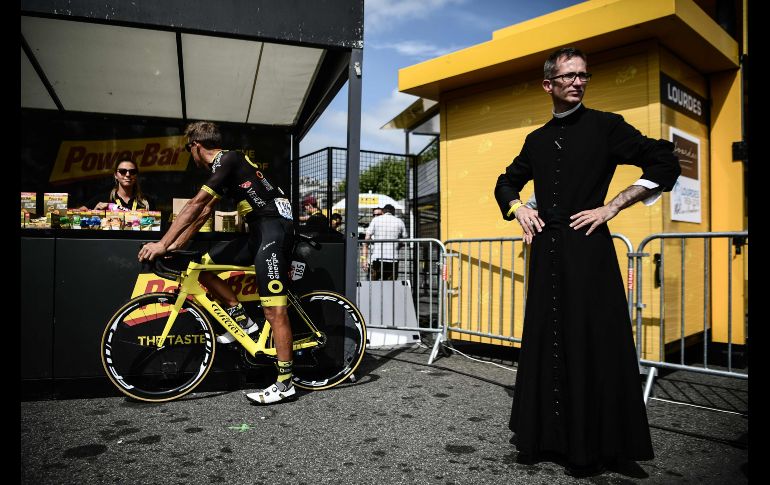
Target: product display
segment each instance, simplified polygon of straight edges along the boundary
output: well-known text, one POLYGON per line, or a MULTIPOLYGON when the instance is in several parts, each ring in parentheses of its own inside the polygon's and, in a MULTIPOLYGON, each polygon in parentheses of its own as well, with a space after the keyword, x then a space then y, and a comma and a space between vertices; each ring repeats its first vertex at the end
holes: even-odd
POLYGON ((36 192, 21 192, 21 209, 31 216, 31 217, 35 217, 37 214, 37 196, 36 192))
POLYGON ((67 206, 69 194, 67 193, 44 193, 43 215, 47 215, 55 211, 62 210, 67 211, 67 206))
POLYGON ((228 212, 220 211, 215 211, 214 220, 214 230, 218 232, 243 232, 243 222, 242 218, 237 211, 228 212))

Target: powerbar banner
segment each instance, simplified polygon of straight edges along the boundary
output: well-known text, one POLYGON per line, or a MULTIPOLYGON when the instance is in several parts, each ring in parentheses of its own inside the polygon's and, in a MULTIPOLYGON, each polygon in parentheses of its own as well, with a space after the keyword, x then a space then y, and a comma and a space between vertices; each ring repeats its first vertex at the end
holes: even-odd
MULTIPOLYGON (((242 271, 228 271, 217 275, 226 282, 233 290, 239 301, 255 301, 259 300, 258 287, 254 273, 247 274, 242 271)), ((151 273, 140 273, 137 277, 131 298, 144 294, 155 292, 166 292, 170 293, 177 289, 178 285, 175 281, 168 280, 151 273)))
POLYGON ((135 160, 141 173, 154 172, 185 171, 191 158, 184 148, 186 141, 185 136, 178 136, 113 140, 77 141, 65 141, 61 142, 49 181, 53 183, 68 182, 110 175, 117 160, 124 159, 135 160))

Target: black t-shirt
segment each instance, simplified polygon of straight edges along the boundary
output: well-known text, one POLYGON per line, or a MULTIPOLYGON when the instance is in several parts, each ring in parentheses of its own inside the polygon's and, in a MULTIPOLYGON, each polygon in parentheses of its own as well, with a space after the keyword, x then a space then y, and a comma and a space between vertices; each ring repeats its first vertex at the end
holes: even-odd
POLYGON ((236 201, 239 214, 249 220, 264 216, 280 216, 292 221, 292 212, 290 203, 281 187, 272 185, 256 165, 245 155, 236 151, 221 151, 215 157, 211 165, 212 174, 201 189, 219 199, 226 195, 236 201))
POLYGON ((309 216, 306 221, 305 225, 308 230, 317 231, 323 231, 329 229, 329 222, 327 217, 319 210, 317 210, 309 216))
POLYGON ((117 193, 114 198, 110 199, 109 194, 105 196, 96 196, 91 198, 84 204, 88 209, 92 209, 100 202, 116 203, 123 210, 153 210, 156 205, 153 199, 145 194, 144 197, 148 203, 145 205, 140 201, 133 198, 124 201, 117 193))

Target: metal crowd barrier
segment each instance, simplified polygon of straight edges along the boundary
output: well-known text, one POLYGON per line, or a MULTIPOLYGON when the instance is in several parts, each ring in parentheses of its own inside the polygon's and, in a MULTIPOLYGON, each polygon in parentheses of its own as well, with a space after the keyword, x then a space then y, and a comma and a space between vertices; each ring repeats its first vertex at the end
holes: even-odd
MULTIPOLYGON (((727 371, 709 367, 709 347, 711 320, 709 313, 711 274, 711 239, 722 238, 728 240, 726 257, 728 262, 732 261, 734 250, 737 255, 748 239, 748 231, 704 233, 670 233, 654 234, 644 239, 635 253, 628 238, 621 234, 612 234, 612 238, 621 242, 627 258, 627 296, 630 321, 636 325, 636 349, 641 371, 647 374, 643 400, 647 403, 658 368, 668 368, 743 379, 748 379, 748 372, 739 372, 733 369, 733 353, 732 264, 727 265, 727 371), (686 289, 685 262, 687 257, 685 239, 703 239, 704 248, 703 305, 703 365, 685 364, 685 349, 686 295, 693 297, 686 289), (660 361, 643 359, 642 344, 644 340, 643 311, 647 306, 643 296, 643 259, 651 255, 645 252, 646 245, 655 240, 661 240, 661 249, 656 258, 660 282, 659 321, 658 337, 660 361), (678 269, 680 308, 679 363, 665 362, 666 265, 663 239, 679 239, 682 267, 678 269)), ((528 271, 528 252, 521 237, 495 238, 453 239, 445 241, 447 277, 445 296, 446 322, 445 330, 484 338, 521 343, 521 338, 516 335, 523 327, 528 271), (520 248, 521 263, 517 263, 516 248, 520 248)))
MULTIPOLYGON (((451 239, 446 241, 448 276, 447 301, 447 330, 459 333, 498 340, 521 343, 521 338, 516 336, 517 329, 522 329, 526 299, 529 259, 529 252, 520 236, 499 238, 451 239), (508 309, 504 308, 504 295, 509 295, 508 309), (522 262, 517 265, 517 247, 520 251, 522 262), (481 297, 487 289, 488 298, 481 297), (518 284, 522 285, 520 291, 515 291, 518 284), (522 295, 520 301, 516 294, 522 295), (498 306, 495 312, 495 300, 498 306)), ((633 259, 628 257, 628 301, 629 317, 632 318, 633 274, 633 259)), ((612 234, 613 238, 622 242, 627 256, 633 248, 628 238, 620 234, 612 234)))
MULTIPOLYGON (((448 277, 447 299, 453 302, 447 302, 448 316, 446 330, 464 334, 520 343, 521 339, 516 337, 517 304, 516 293, 516 246, 520 248, 523 259, 520 270, 519 277, 523 294, 522 301, 526 301, 527 273, 529 252, 525 246, 522 237, 451 239, 446 241, 448 277), (510 296, 510 309, 505 319, 504 296, 508 292, 510 296), (497 290, 498 312, 493 312, 493 294, 497 290), (481 298, 486 285, 488 298, 481 298), (488 275, 486 279, 482 276, 485 265, 488 275), (495 244, 499 250, 492 251, 495 244), (464 322, 466 328, 460 327, 464 322)), ((521 316, 525 312, 522 305, 521 316)))
MULTIPOLYGON (((636 259, 636 317, 637 353, 640 365, 648 367, 644 396, 646 404, 651 393, 653 381, 659 367, 748 380, 748 372, 738 372, 733 369, 732 354, 733 354, 732 263, 734 254, 740 254, 743 246, 748 240, 748 231, 732 232, 680 233, 664 233, 650 235, 641 242, 636 252, 628 255, 636 259), (703 343, 703 365, 685 364, 685 350, 686 294, 685 283, 686 239, 703 239, 703 343), (709 313, 711 298, 710 290, 712 265, 711 256, 712 239, 728 239, 726 256, 727 268, 727 371, 709 368, 709 331, 714 325, 709 313), (644 335, 642 329, 643 311, 646 307, 642 291, 643 275, 643 259, 651 255, 644 249, 654 240, 660 240, 660 251, 656 256, 656 261, 660 287, 658 343, 660 361, 642 360, 642 344, 644 335), (680 354, 678 363, 665 362, 665 335, 666 281, 664 269, 666 264, 664 245, 665 239, 680 239, 680 260, 683 265, 679 268, 680 326, 680 336, 679 340, 680 354)), ((748 323, 745 331, 748 335, 748 323)))
POLYGON ((439 345, 446 337, 445 312, 445 273, 444 269, 446 250, 442 241, 429 238, 406 238, 402 239, 372 239, 359 241, 359 268, 357 286, 357 302, 370 329, 404 330, 425 333, 432 333, 436 336, 427 364, 432 363, 438 352, 439 345), (364 260, 363 245, 367 246, 368 257, 364 260), (379 261, 373 258, 382 257, 379 261))

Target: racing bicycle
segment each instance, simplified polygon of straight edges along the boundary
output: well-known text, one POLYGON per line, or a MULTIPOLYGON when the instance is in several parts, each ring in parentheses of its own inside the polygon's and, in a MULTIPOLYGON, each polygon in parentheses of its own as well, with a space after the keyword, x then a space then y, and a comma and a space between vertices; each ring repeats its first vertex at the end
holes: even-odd
MULTIPOLYGON (((150 263, 151 271, 161 277, 179 283, 174 293, 164 292, 147 293, 131 299, 117 310, 106 325, 100 344, 101 358, 105 372, 114 386, 125 395, 141 401, 162 402, 174 400, 191 392, 204 380, 213 365, 217 349, 216 334, 211 321, 217 322, 237 340, 227 346, 239 350, 243 363, 254 368, 260 365, 259 359, 276 360, 276 351, 269 322, 262 317, 259 331, 249 335, 229 316, 218 302, 210 298, 198 280, 202 271, 226 272, 233 271, 253 275, 255 267, 200 263, 201 252, 176 250, 150 263)), ((331 388, 354 376, 365 352, 367 334, 364 319, 357 306, 338 292, 317 290, 298 296, 289 288, 287 292, 289 317, 292 327, 294 359, 293 384, 302 389, 318 390, 331 388)), ((320 245, 308 237, 298 233, 292 255, 292 281, 302 278, 306 264, 296 260, 298 244, 306 243, 317 249, 320 245)))

